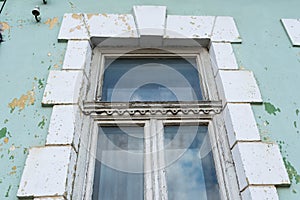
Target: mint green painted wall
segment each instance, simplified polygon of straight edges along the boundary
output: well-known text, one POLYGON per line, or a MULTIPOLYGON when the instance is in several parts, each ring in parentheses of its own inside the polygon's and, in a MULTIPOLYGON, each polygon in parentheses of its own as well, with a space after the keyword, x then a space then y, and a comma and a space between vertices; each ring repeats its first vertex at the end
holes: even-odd
POLYGON ((281 111, 275 111, 276 115, 267 113, 264 105, 255 105, 253 108, 262 138, 266 141, 274 141, 279 143, 282 149, 283 156, 287 161, 287 165, 294 183, 288 188, 282 188, 278 190, 281 199, 295 200, 300 198, 300 184, 297 184, 295 178, 300 179, 300 159, 299 155, 300 147, 300 118, 297 114, 297 109, 300 109, 300 48, 292 47, 290 42, 280 22, 280 18, 300 18, 299 10, 300 6, 300 0, 281 1, 277 0, 269 1, 265 0, 255 1, 251 0, 243 1, 233 0, 229 1, 213 0, 187 0, 183 1, 175 0, 125 0, 121 1, 113 0, 58 1, 48 0, 48 5, 43 5, 41 0, 8 0, 6 7, 0 17, 0 22, 7 22, 11 29, 4 31, 5 43, 0 44, 0 137, 5 133, 5 137, 0 139, 0 199, 17 199, 16 193, 29 147, 44 145, 52 108, 42 108, 40 103, 42 98, 45 83, 50 69, 55 70, 61 67, 64 55, 66 44, 56 42, 60 24, 55 24, 53 29, 49 29, 49 25, 43 23, 49 18, 58 17, 60 23, 64 13, 71 12, 104 13, 130 13, 133 5, 166 5, 170 14, 193 15, 228 15, 234 17, 243 40, 243 44, 235 44, 234 48, 237 58, 240 67, 253 71, 259 84, 264 101, 269 102, 281 111), (15 98, 19 99, 22 95, 26 95, 29 90, 34 92, 35 101, 33 105, 27 105, 21 111, 18 107, 12 112, 8 105, 15 98), (36 23, 31 14, 31 9, 36 5, 41 5, 42 23, 36 23))

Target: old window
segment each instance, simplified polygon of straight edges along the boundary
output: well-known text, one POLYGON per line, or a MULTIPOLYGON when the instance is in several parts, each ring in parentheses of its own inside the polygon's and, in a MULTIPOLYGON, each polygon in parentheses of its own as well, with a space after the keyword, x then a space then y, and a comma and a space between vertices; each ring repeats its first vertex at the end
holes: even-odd
POLYGON ((87 195, 95 199, 173 199, 220 199, 225 196, 224 187, 218 184, 224 180, 220 167, 219 156, 213 146, 214 131, 212 118, 221 111, 221 103, 218 99, 214 83, 211 78, 212 74, 211 68, 207 61, 207 50, 201 49, 178 53, 176 51, 145 49, 123 53, 108 52, 104 49, 96 48, 94 58, 94 67, 91 72, 97 77, 91 89, 90 97, 95 100, 85 102, 84 107, 95 120, 96 127, 91 148, 92 153, 88 181, 94 184, 88 184, 87 195))
POLYGON ((107 59, 106 61, 103 84, 102 95, 102 101, 123 102, 146 101, 183 101, 202 100, 202 93, 200 89, 200 84, 198 72, 196 66, 196 60, 192 58, 169 57, 161 58, 162 57, 130 58, 122 57, 115 59, 107 59))
POLYGON ((97 151, 93 189, 93 199, 101 200, 110 199, 150 199, 155 196, 164 199, 211 199, 215 200, 219 199, 219 190, 207 127, 205 124, 198 125, 194 124, 179 124, 173 125, 167 124, 163 127, 163 121, 150 119, 140 126, 100 126, 98 137, 97 151))

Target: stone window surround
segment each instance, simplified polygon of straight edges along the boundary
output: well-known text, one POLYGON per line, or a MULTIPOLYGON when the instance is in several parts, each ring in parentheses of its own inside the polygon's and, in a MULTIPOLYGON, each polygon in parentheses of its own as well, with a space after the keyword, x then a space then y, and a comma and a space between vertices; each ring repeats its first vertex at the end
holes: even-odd
MULTIPOLYGON (((82 113, 82 103, 87 92, 84 86, 95 79, 89 76, 89 68, 91 64, 92 47, 99 45, 111 47, 117 46, 154 47, 163 48, 169 46, 188 46, 192 47, 202 45, 209 48, 209 54, 219 95, 223 104, 223 111, 216 122, 218 128, 223 130, 227 135, 237 177, 242 200, 259 199, 278 199, 275 186, 289 185, 290 183, 277 143, 262 143, 251 108, 251 103, 261 103, 262 99, 252 71, 239 70, 231 44, 232 43, 241 43, 241 38, 232 17, 215 16, 188 16, 166 15, 166 6, 134 6, 133 15, 129 14, 122 15, 112 14, 80 14, 76 13, 64 15, 58 38, 61 42, 67 40, 68 44, 62 69, 61 71, 50 71, 42 102, 46 106, 53 106, 53 109, 45 147, 34 147, 30 149, 23 173, 18 192, 18 197, 23 198, 31 197, 35 199, 71 199, 72 190, 83 190, 84 185, 75 180, 80 179, 78 169, 75 176, 75 168, 85 170, 84 166, 88 160, 76 164, 76 160, 82 160, 85 156, 79 149, 84 140, 87 144, 90 139, 89 134, 83 131, 94 127, 88 123, 89 119, 82 113)), ((81 199, 83 195, 78 192, 72 199, 81 199)))
POLYGON ((281 21, 286 31, 291 42, 294 47, 300 47, 300 19, 281 19, 281 21))

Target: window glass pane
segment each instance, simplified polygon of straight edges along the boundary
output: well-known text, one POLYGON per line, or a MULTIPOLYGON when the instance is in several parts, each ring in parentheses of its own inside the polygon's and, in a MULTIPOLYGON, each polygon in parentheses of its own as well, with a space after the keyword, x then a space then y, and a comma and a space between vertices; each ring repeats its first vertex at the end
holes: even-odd
POLYGON ((98 140, 94 181, 93 192, 93 200, 130 200, 134 199, 141 200, 143 199, 143 136, 143 127, 100 127, 98 140))
POLYGON ((215 169, 211 148, 208 136, 208 131, 206 126, 166 126, 164 135, 165 151, 165 160, 168 165, 166 168, 166 174, 168 193, 168 198, 174 200, 191 199, 212 200, 216 200, 220 199, 219 194, 219 189, 215 169))
POLYGON ((202 95, 200 87, 199 75, 196 66, 196 59, 170 58, 119 58, 114 60, 108 58, 106 61, 103 83, 102 100, 112 102, 147 101, 185 101, 202 100, 202 95))

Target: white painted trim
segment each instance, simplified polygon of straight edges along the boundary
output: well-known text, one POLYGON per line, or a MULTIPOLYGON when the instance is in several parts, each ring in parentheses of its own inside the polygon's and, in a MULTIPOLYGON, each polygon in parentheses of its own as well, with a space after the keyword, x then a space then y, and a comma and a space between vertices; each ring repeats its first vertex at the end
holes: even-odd
POLYGON ((276 188, 275 186, 248 186, 242 193, 242 200, 253 200, 251 199, 260 200, 279 200, 279 198, 277 193, 276 188))

